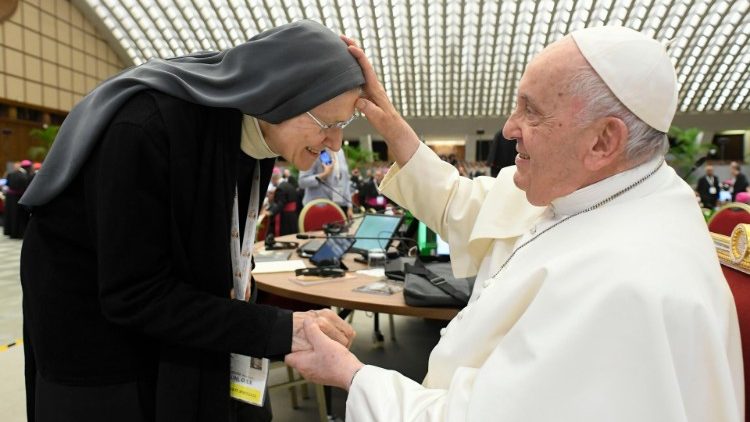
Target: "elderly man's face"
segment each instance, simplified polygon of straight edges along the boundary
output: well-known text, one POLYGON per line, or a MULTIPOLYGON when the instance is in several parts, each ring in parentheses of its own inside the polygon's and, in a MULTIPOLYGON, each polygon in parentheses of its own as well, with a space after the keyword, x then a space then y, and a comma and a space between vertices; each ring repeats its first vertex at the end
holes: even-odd
MULTIPOLYGON (((310 169, 322 150, 326 148, 336 152, 341 148, 344 130, 336 128, 322 130, 308 114, 304 113, 300 115, 275 125, 265 123, 261 125, 266 142, 271 149, 302 170, 310 169)), ((358 90, 352 90, 338 96, 314 108, 310 112, 325 124, 348 120, 355 111, 355 104, 359 96, 358 90)))
POLYGON ((583 108, 583 101, 569 93, 568 82, 576 68, 587 65, 585 60, 571 39, 567 38, 549 46, 529 64, 520 81, 516 108, 503 128, 504 138, 517 139, 516 172, 514 176, 514 183, 526 193, 527 200, 534 205, 543 206, 584 186, 588 175, 583 165, 586 148, 581 140, 593 136, 592 131, 577 124, 577 113, 583 108))

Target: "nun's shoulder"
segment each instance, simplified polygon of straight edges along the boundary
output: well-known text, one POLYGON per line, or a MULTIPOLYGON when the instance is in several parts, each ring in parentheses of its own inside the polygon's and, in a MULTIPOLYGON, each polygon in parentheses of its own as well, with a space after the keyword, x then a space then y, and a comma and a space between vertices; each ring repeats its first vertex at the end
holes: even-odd
POLYGON ((160 116, 160 97, 168 97, 156 91, 150 90, 145 90, 137 93, 130 97, 118 110, 111 122, 112 125, 121 123, 142 126, 147 124, 160 116))

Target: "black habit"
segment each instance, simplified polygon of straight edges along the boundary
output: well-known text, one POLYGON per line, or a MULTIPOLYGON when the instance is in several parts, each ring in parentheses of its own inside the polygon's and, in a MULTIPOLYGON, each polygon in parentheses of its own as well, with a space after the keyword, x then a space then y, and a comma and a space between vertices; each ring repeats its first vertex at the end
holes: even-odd
POLYGON ((28 413, 30 421, 233 421, 231 409, 238 406, 229 396, 229 351, 265 358, 290 353, 292 332, 291 312, 277 308, 229 299, 232 280, 230 233, 234 188, 238 183, 240 215, 246 215, 253 166, 261 165, 260 197, 264 198, 275 159, 256 160, 240 152, 241 113, 236 110, 200 106, 154 91, 144 91, 133 96, 116 115, 72 183, 51 201, 34 209, 21 254, 28 413))

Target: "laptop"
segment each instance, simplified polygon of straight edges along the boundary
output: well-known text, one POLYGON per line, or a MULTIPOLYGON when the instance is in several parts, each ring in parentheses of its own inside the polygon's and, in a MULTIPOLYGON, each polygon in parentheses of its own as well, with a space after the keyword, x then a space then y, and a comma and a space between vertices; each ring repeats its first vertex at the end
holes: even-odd
POLYGON ((318 267, 331 266, 339 267, 343 256, 350 248, 355 241, 353 238, 343 238, 333 237, 326 239, 321 247, 309 258, 312 263, 318 267))
POLYGON ((354 235, 356 241, 351 248, 349 252, 358 253, 366 257, 369 250, 378 249, 385 251, 389 248, 397 231, 401 224, 402 216, 379 214, 365 214, 354 235), (364 239, 372 237, 376 239, 364 239))
POLYGON ((430 261, 434 260, 443 261, 450 261, 450 255, 449 244, 442 239, 439 235, 427 227, 421 220, 418 224, 416 240, 419 247, 419 254, 423 261, 430 261))

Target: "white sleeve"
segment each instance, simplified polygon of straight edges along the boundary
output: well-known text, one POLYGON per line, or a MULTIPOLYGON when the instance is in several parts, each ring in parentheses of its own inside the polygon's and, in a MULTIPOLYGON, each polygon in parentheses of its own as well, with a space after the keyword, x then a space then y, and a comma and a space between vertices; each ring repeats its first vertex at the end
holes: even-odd
POLYGON ((443 161, 426 145, 421 144, 412 157, 401 169, 396 163, 388 172, 379 187, 381 192, 401 206, 407 209, 450 244, 451 248, 465 249, 470 237, 474 223, 488 192, 496 181, 492 178, 478 178, 473 180, 459 176, 458 171, 451 165, 443 161))
POLYGON ((349 391, 346 406, 346 421, 351 422, 376 422, 381 421, 396 422, 444 421, 459 422, 464 420, 476 369, 462 368, 452 381, 450 390, 440 389, 428 389, 395 371, 366 365, 356 375, 349 391))

